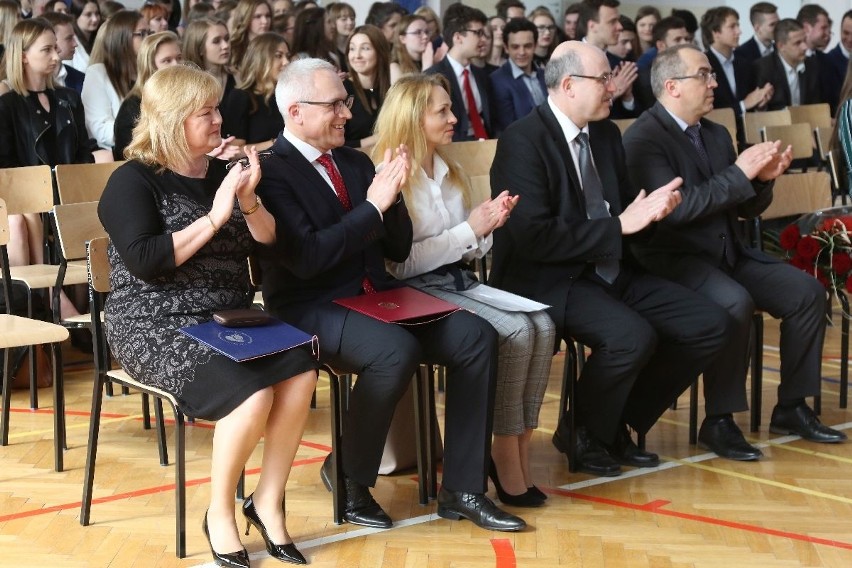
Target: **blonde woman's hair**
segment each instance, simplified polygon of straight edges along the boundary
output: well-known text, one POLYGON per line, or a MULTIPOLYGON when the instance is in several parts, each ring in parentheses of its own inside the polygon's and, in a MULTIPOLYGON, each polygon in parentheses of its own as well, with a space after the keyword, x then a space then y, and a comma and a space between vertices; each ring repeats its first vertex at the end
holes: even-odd
POLYGON ((6 45, 13 29, 20 20, 20 6, 14 0, 0 0, 0 44, 6 45))
POLYGON ((137 57, 137 75, 135 84, 128 96, 141 96, 144 85, 157 70, 156 61, 155 61, 157 53, 161 46, 171 43, 178 45, 180 48, 180 39, 174 32, 168 31, 156 33, 146 37, 142 42, 137 57))
MULTIPOLYGON (((206 60, 206 43, 209 31, 215 26, 223 26, 227 32, 227 22, 213 16, 190 21, 186 27, 183 36, 183 40, 182 51, 185 61, 193 63, 197 65, 202 69, 206 69, 208 64, 206 60)), ((229 40, 230 43, 230 33, 228 32, 229 40)))
MULTIPOLYGON (((378 138, 371 155, 376 164, 382 160, 386 150, 394 150, 401 144, 407 145, 412 162, 412 174, 408 182, 402 189, 403 196, 408 202, 412 202, 412 182, 422 182, 422 170, 420 166, 427 152, 427 146, 423 131, 423 120, 432 100, 433 87, 443 88, 449 95, 450 89, 447 79, 439 74, 428 75, 416 74, 401 77, 389 90, 382 106, 374 127, 374 133, 378 138)), ((438 147, 435 152, 449 165, 448 180, 462 190, 464 206, 469 210, 472 206, 472 190, 469 180, 456 162, 449 159, 438 147)), ((416 211, 410 211, 411 218, 416 218, 416 211)))
MULTIPOLYGON (((54 34, 54 31, 46 20, 39 18, 20 20, 13 28, 12 32, 7 39, 4 57, 5 61, 5 78, 12 90, 23 96, 28 96, 29 92, 27 89, 24 70, 23 55, 38 39, 42 35, 47 32, 54 34)), ((46 77, 48 89, 54 89, 54 79, 52 73, 46 77)))
POLYGON ((167 169, 176 170, 190 165, 192 158, 186 139, 184 123, 192 115, 212 100, 216 103, 221 99, 221 85, 212 75, 191 64, 185 64, 165 68, 154 73, 143 87, 139 120, 133 130, 132 140, 124 152, 124 158, 136 160, 150 166, 159 166, 160 170, 167 169))
MULTIPOLYGON (((271 73, 277 48, 283 43, 286 47, 286 51, 290 49, 285 38, 280 34, 273 32, 266 32, 259 35, 250 41, 243 60, 243 65, 239 72, 240 79, 235 88, 263 97, 267 105, 274 94, 278 78, 271 73)), ((252 96, 250 113, 254 113, 258 109, 252 96)))

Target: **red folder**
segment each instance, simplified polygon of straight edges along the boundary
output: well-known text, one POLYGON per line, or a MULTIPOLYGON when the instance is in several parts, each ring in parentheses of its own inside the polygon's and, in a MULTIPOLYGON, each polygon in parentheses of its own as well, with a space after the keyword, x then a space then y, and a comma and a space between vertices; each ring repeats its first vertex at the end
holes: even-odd
POLYGON ((385 291, 334 300, 335 303, 373 318, 386 323, 397 323, 405 325, 427 323, 435 320, 459 310, 459 306, 430 295, 413 288, 406 286, 385 291))

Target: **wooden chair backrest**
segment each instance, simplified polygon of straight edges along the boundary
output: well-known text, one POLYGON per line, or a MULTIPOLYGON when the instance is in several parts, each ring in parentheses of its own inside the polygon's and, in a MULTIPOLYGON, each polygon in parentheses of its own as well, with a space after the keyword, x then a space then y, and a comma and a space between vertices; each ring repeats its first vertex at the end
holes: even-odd
POLYGON ((728 131, 736 148, 737 134, 737 130, 736 117, 732 108, 724 108, 714 109, 705 115, 704 118, 724 126, 728 131))
POLYGON ((814 140, 812 131, 810 125, 806 123, 795 123, 797 124, 766 126, 761 129, 761 137, 763 141, 771 141, 780 140, 782 149, 788 145, 792 146, 793 159, 807 159, 813 157, 814 147, 814 140))
POLYGON ((111 291, 109 279, 111 269, 107 254, 107 250, 109 243, 109 239, 105 237, 99 237, 89 241, 87 259, 90 284, 94 291, 105 293, 111 291))
POLYGON ((108 180, 114 170, 125 162, 115 162, 84 164, 72 164, 56 165, 55 170, 56 180, 60 203, 65 204, 99 201, 108 180))
POLYGON ((830 143, 833 130, 831 127, 816 127, 813 129, 815 142, 820 156, 823 160, 827 160, 830 149, 830 143))
POLYGON ((787 173, 777 178, 773 191, 773 202, 761 216, 765 220, 809 213, 832 206, 832 196, 829 175, 825 172, 787 173))
POLYGON ((97 212, 98 202, 88 202, 54 206, 53 214, 62 255, 65 260, 81 260, 86 258, 86 242, 95 238, 108 236, 100 221, 97 212))
POLYGON ((14 168, 6 168, 0 169, 0 198, 5 199, 8 215, 30 213, 48 213, 53 206, 53 198, 52 177, 50 167, 46 165, 14 168))
POLYGON ((622 136, 630 126, 635 122, 636 118, 627 118, 625 119, 612 119, 612 122, 616 124, 620 131, 622 136))
POLYGON ((8 213, 5 201, 0 198, 0 246, 5 246, 8 244, 10 237, 8 218, 8 213))
POLYGON ((744 118, 745 138, 747 143, 757 143, 761 141, 760 134, 760 129, 765 126, 771 126, 788 124, 792 124, 789 109, 783 109, 776 111, 748 112, 744 114, 744 118))
POLYGON ((811 128, 824 127, 830 129, 832 125, 830 109, 828 103, 820 103, 816 104, 812 104, 792 106, 788 107, 790 114, 792 123, 806 123, 810 124, 811 128))
POLYGON ((490 170, 496 151, 497 140, 455 142, 441 148, 446 157, 457 162, 465 174, 469 177, 474 196, 473 203, 478 204, 489 198, 491 194, 490 181, 490 170))

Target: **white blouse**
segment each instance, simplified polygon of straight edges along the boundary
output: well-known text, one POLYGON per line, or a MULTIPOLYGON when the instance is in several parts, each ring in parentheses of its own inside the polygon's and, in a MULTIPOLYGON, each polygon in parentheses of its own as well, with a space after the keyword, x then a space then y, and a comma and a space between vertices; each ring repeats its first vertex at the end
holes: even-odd
POLYGON ((104 64, 97 63, 92 65, 87 69, 81 96, 84 107, 87 130, 90 136, 95 139, 99 147, 105 149, 111 149, 114 144, 114 124, 116 116, 121 104, 121 99, 109 79, 104 64))
POLYGON ((80 38, 77 37, 78 46, 75 50, 72 60, 68 64, 72 67, 84 73, 86 72, 89 66, 89 62, 90 54, 86 52, 82 45, 80 38))
POLYGON ((386 262, 388 271, 399 280, 424 274, 442 266, 462 260, 470 262, 485 255, 492 246, 492 235, 478 239, 467 221, 470 211, 464 206, 462 190, 447 180, 448 167, 442 158, 435 153, 433 165, 434 179, 429 179, 421 167, 419 176, 412 176, 412 197, 406 204, 413 221, 413 245, 408 259, 402 263, 386 262))

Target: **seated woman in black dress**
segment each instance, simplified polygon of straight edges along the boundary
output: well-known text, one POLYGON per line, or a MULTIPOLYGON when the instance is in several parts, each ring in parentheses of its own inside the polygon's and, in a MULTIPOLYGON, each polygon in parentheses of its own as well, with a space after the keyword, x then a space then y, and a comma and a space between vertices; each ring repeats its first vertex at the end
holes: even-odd
POLYGON ((305 564, 286 529, 284 503, 286 482, 304 429, 317 376, 317 363, 309 348, 299 347, 239 364, 179 332, 180 328, 209 321, 217 310, 250 307, 247 255, 256 247, 271 246, 276 240, 275 220, 257 199, 255 189, 261 174, 256 150, 248 148, 249 168, 238 165, 227 172, 224 162, 205 156, 220 144, 219 84, 210 74, 193 67, 175 66, 156 72, 143 88, 139 125, 126 154, 131 159, 112 174, 99 205, 99 216, 111 239, 109 250, 112 290, 105 307, 105 328, 111 351, 127 373, 138 381, 171 392, 187 416, 216 420, 211 465, 211 500, 203 524, 217 566, 249 566, 248 555, 240 541, 234 515, 234 493, 242 470, 263 435, 262 470, 255 491, 241 506, 247 522, 259 529, 270 555, 283 561, 305 564))
POLYGON ((239 76, 240 80, 237 85, 222 102, 223 125, 222 130, 225 135, 236 137, 232 143, 241 147, 246 144, 256 145, 258 150, 264 150, 270 147, 285 125, 275 100, 275 89, 278 78, 289 61, 290 53, 289 46, 282 36, 273 32, 266 32, 253 39, 249 44, 239 76))
POLYGON ((345 145, 352 147, 369 147, 374 144, 373 127, 386 94, 390 86, 390 46, 379 28, 372 25, 356 27, 349 39, 347 53, 350 71, 348 79, 344 81, 344 86, 348 94, 355 96, 351 110, 352 118, 345 123, 345 145))
POLYGON ((124 160, 124 150, 129 144, 132 138, 132 131, 139 117, 142 91, 145 83, 157 70, 170 66, 182 64, 183 60, 179 38, 174 32, 164 31, 146 37, 142 42, 137 57, 137 77, 134 87, 122 102, 115 119, 114 128, 114 137, 113 156, 116 161, 124 160))

